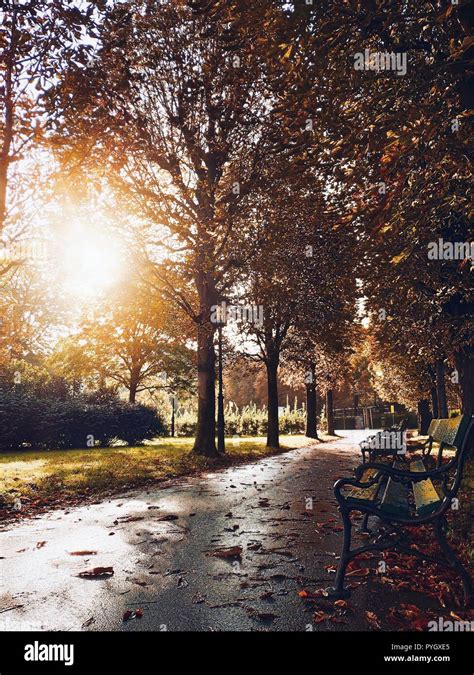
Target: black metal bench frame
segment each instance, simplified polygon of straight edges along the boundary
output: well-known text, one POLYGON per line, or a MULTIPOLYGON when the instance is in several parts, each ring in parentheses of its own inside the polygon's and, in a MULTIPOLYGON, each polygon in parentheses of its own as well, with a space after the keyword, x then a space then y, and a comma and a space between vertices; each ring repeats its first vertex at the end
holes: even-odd
POLYGON ((377 437, 379 437, 384 433, 401 433, 405 432, 408 426, 408 422, 407 418, 403 418, 399 424, 383 430, 369 436, 360 443, 360 445, 362 456, 362 460, 365 464, 366 458, 366 452, 369 457, 369 461, 373 461, 378 456, 393 456, 394 458, 399 454, 396 449, 390 450, 391 449, 386 450, 367 447, 367 444, 370 444, 371 440, 377 437))
POLYGON ((432 419, 429 426, 428 431, 428 438, 424 441, 412 443, 408 445, 408 450, 421 450, 424 457, 425 456, 430 456, 432 449, 434 440, 434 436, 442 425, 445 420, 441 419, 432 419))
POLYGON ((447 523, 446 515, 460 487, 465 461, 469 450, 474 444, 474 418, 463 417, 463 423, 467 425, 462 442, 457 447, 448 443, 441 443, 437 469, 414 472, 393 467, 387 464, 372 462, 362 464, 356 469, 355 478, 343 478, 335 482, 334 491, 341 513, 344 531, 343 545, 335 580, 335 586, 328 591, 332 597, 345 598, 350 597, 350 590, 343 587, 348 563, 357 556, 368 551, 380 551, 395 548, 410 555, 414 555, 428 561, 438 563, 455 570, 462 580, 465 604, 469 606, 474 600, 473 582, 468 572, 449 544, 445 532, 447 523), (378 483, 380 487, 388 478, 406 484, 415 483, 428 479, 442 479, 443 496, 439 505, 433 512, 424 516, 401 516, 384 513, 377 505, 377 498, 371 503, 350 503, 341 491, 347 486, 365 489, 378 483), (352 526, 350 515, 353 510, 365 514, 363 529, 368 532, 367 521, 370 516, 376 516, 386 528, 369 544, 351 550, 352 526), (434 533, 446 560, 435 558, 409 546, 411 539, 405 529, 429 524, 433 526, 434 533), (447 446, 456 448, 455 456, 449 461, 441 466, 441 457, 442 449, 447 446), (368 482, 361 481, 364 474, 369 468, 377 471, 376 475, 368 482))

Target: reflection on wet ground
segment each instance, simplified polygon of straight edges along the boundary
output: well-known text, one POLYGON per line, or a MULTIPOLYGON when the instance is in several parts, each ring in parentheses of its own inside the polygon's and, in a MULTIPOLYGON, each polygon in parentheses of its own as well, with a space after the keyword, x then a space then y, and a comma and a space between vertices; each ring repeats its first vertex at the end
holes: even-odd
MULTIPOLYGON (((333 480, 348 473, 361 460, 357 444, 367 432, 347 432, 347 437, 331 443, 317 444, 247 465, 159 485, 155 490, 134 492, 104 503, 50 513, 0 533, 0 629, 7 630, 192 630, 307 630, 314 609, 302 602, 297 591, 329 586, 341 543, 339 520, 332 492, 333 480), (98 567, 113 568, 113 572, 85 578, 78 574, 98 567), (124 611, 141 609, 144 617, 122 622, 124 611)), ((369 604, 367 586, 358 588, 353 600, 371 609, 374 599, 369 604)), ((365 628, 355 615, 346 626, 324 626, 332 630, 365 628)))

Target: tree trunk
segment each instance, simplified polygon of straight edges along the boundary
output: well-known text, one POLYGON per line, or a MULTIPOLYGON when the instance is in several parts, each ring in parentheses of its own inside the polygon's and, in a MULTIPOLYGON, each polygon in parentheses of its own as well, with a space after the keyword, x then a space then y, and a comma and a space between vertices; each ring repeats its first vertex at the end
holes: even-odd
POLYGON ((431 392, 432 410, 434 420, 439 418, 439 410, 437 394, 436 388, 435 386, 431 388, 431 392))
POLYGON ((327 431, 328 435, 335 435, 334 422, 333 397, 333 389, 328 389, 326 393, 326 411, 327 427, 327 431))
POLYGON ((440 418, 448 418, 448 412, 446 392, 445 383, 445 368, 443 359, 438 359, 436 363, 436 386, 438 403, 439 413, 440 418))
POLYGON ((317 422, 317 399, 316 388, 314 384, 306 384, 306 398, 307 404, 306 427, 306 436, 310 438, 318 439, 317 422))
POLYGON ((129 403, 134 404, 136 403, 136 399, 137 391, 139 383, 139 372, 132 368, 130 375, 129 388, 129 403))
POLYGON ((460 391, 461 389, 462 413, 470 416, 474 415, 474 348, 467 347, 455 353, 455 358, 456 368, 458 372, 460 391))
POLYGON ((198 350, 197 354, 198 366, 198 406, 196 438, 193 449, 194 453, 210 457, 214 457, 218 455, 215 438, 216 434, 215 407, 215 360, 214 337, 214 328, 210 322, 198 324, 198 350))
POLYGON ((429 403, 428 399, 423 399, 418 402, 418 427, 420 435, 427 435, 429 426, 432 418, 430 410, 429 403))
POLYGON ((311 381, 306 383, 306 404, 307 409, 306 420, 306 437, 318 439, 317 424, 317 395, 315 377, 315 369, 314 365, 311 365, 310 370, 311 381))
POLYGON ((6 68, 4 74, 4 89, 3 93, 4 105, 4 116, 2 120, 3 131, 2 135, 3 141, 0 150, 0 235, 2 234, 5 224, 7 212, 7 195, 8 175, 9 167, 11 160, 10 152, 13 141, 14 117, 14 100, 13 83, 14 57, 16 45, 17 27, 17 14, 18 10, 14 5, 12 24, 10 43, 8 51, 6 49, 6 68))
POLYGON ((279 426, 278 403, 278 383, 277 379, 278 367, 278 360, 272 359, 266 363, 267 371, 268 397, 268 412, 267 435, 267 447, 279 448, 279 426))

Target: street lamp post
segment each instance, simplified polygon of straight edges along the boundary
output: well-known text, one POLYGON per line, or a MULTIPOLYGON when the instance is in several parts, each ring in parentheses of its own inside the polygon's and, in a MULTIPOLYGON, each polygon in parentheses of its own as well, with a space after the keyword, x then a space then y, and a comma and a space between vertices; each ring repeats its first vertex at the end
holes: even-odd
POLYGON ((217 421, 217 449, 219 453, 225 453, 225 431, 224 408, 223 379, 222 342, 222 332, 223 324, 222 318, 218 325, 218 398, 217 421))
POLYGON ((175 437, 175 420, 176 402, 176 398, 173 394, 170 398, 170 402, 172 407, 171 424, 171 437, 175 437))

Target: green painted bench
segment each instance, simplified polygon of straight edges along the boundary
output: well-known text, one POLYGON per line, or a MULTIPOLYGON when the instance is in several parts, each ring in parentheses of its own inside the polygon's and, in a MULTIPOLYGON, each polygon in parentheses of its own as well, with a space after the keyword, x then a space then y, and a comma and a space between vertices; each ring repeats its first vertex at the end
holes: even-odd
POLYGON ((421 450, 424 455, 430 455, 433 445, 433 444, 439 428, 440 433, 444 427, 443 423, 451 421, 448 419, 445 420, 441 419, 432 419, 428 429, 428 438, 424 441, 420 442, 415 440, 416 441, 408 441, 408 450, 412 451, 415 450, 421 450))
POLYGON ((334 587, 329 593, 335 597, 348 597, 349 593, 344 587, 344 579, 348 563, 359 554, 371 550, 380 551, 395 547, 407 553, 451 567, 460 575, 463 585, 465 602, 468 606, 473 600, 473 587, 470 575, 449 545, 446 535, 446 513, 452 506, 462 480, 463 468, 467 455, 474 445, 474 418, 466 415, 450 419, 436 420, 430 426, 430 437, 421 450, 428 448, 430 453, 433 442, 439 442, 437 468, 427 469, 424 459, 413 460, 409 465, 399 461, 362 463, 356 470, 354 478, 342 478, 335 483, 334 490, 344 524, 344 539, 334 587), (433 558, 409 545, 414 542, 410 538, 414 527, 431 524, 443 554, 442 558, 433 558), (364 514, 362 528, 366 533, 373 534, 367 526, 369 518, 375 516, 381 526, 375 538, 366 545, 351 549, 352 525, 350 514, 354 511, 364 514), (454 456, 445 463, 442 462, 443 451, 448 448, 454 452, 454 456))
POLYGON ((401 420, 400 424, 378 432, 370 436, 361 442, 360 445, 362 456, 362 461, 366 462, 366 454, 371 462, 378 457, 391 457, 395 458, 401 454, 404 454, 404 450, 400 449, 399 444, 390 442, 391 437, 396 441, 406 437, 404 435, 408 425, 408 420, 405 418, 401 420))

